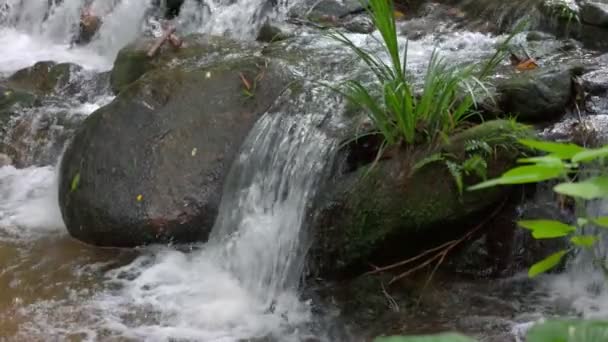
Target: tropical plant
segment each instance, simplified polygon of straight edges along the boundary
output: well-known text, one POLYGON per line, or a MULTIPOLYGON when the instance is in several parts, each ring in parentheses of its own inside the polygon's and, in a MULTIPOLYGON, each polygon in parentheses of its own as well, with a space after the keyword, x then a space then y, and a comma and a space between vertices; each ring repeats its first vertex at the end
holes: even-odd
MULTIPOLYGON (((552 188, 558 195, 574 198, 577 207, 583 207, 589 201, 608 198, 608 175, 605 170, 605 163, 608 156, 608 145, 595 149, 588 149, 572 143, 562 143, 531 140, 519 140, 523 145, 546 153, 546 155, 518 160, 523 164, 504 173, 501 177, 486 181, 469 188, 469 190, 476 190, 499 185, 535 183, 552 180, 561 181, 552 188)), ((589 217, 587 213, 579 211, 580 216, 573 222, 562 222, 555 220, 540 218, 541 219, 518 221, 520 226, 531 231, 533 238, 538 239, 569 238, 569 248, 558 251, 530 267, 528 274, 532 277, 550 270, 560 264, 561 260, 568 254, 579 249, 591 249, 599 239, 599 234, 584 234, 582 229, 592 226, 608 228, 608 216, 589 217)), ((596 256, 597 261, 604 271, 608 269, 604 256, 596 256)))
POLYGON ((484 82, 499 63, 505 58, 512 35, 502 44, 494 55, 480 68, 476 65, 449 65, 435 50, 431 55, 420 94, 415 91, 408 69, 407 53, 408 43, 402 50, 399 45, 394 14, 394 5, 392 0, 369 0, 369 13, 382 39, 381 44, 388 55, 388 62, 383 58, 383 54, 376 54, 358 46, 345 35, 337 31, 331 31, 329 35, 352 50, 356 55, 369 69, 373 75, 373 82, 367 83, 356 80, 348 80, 336 89, 350 101, 366 112, 377 130, 384 138, 385 146, 435 142, 439 138, 445 138, 458 129, 476 113, 475 109, 480 96, 490 96, 484 82))

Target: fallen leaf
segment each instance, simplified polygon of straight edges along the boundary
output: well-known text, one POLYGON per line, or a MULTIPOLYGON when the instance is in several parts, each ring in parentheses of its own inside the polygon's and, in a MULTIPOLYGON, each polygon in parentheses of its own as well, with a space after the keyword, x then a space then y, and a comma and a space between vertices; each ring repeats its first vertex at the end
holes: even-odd
POLYGON ((516 69, 522 71, 529 70, 533 70, 539 67, 538 65, 534 59, 530 58, 521 62, 515 66, 516 69))
POLYGON ((394 14, 395 19, 400 20, 404 19, 405 17, 405 13, 401 11, 397 10, 396 11, 395 9, 394 14))
POLYGON ((136 198, 137 201, 140 202, 143 200, 143 197, 140 193, 136 198))
POLYGON ((193 157, 197 154, 197 148, 193 148, 191 154, 193 157))

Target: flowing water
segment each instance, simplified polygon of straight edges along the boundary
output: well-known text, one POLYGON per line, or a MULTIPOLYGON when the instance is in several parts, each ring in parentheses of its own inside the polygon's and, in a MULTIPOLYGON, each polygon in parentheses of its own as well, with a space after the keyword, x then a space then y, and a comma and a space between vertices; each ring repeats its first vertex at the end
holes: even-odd
MULTIPOLYGON (((155 31, 158 25, 151 2, 143 0, 93 0, 93 12, 106 14, 100 32, 88 46, 71 46, 84 0, 43 1, 25 0, 0 0, 0 78, 40 61, 73 62, 85 68, 72 82, 79 84, 80 94, 63 94, 35 111, 23 111, 9 123, 9 133, 1 139, 14 139, 15 125, 24 118, 32 122, 32 130, 19 138, 31 156, 22 167, 0 166, 0 340, 15 341, 183 341, 243 341, 248 340, 295 341, 313 340, 352 341, 347 335, 327 336, 314 314, 314 303, 303 299, 299 289, 307 249, 311 241, 305 230, 311 203, 333 160, 337 142, 321 128, 340 104, 332 97, 317 91, 290 101, 291 113, 266 112, 251 132, 231 170, 224 192, 219 215, 209 243, 190 246, 154 246, 132 250, 99 249, 80 244, 67 236, 58 207, 55 169, 64 140, 70 118, 77 122, 113 99, 106 87, 95 86, 104 71, 109 70, 119 49, 145 31, 155 31), (31 139, 40 123, 51 121, 50 127, 65 133, 42 143, 31 139)), ((183 12, 176 22, 182 31, 232 35, 241 39, 251 39, 266 16, 281 18, 294 2, 271 5, 265 0, 213 0, 200 7, 195 0, 187 0, 183 12)), ((409 59, 416 72, 422 72, 426 61, 435 47, 457 62, 474 61, 490 54, 497 40, 489 35, 464 31, 448 33, 440 37, 431 34, 409 45, 409 59)), ((316 79, 341 79, 345 76, 327 61, 348 53, 329 39, 303 34, 298 47, 311 50, 321 56, 317 62, 304 65, 295 71, 316 79)), ((592 298, 604 309, 608 307, 606 292, 574 293, 578 286, 564 276, 546 282, 557 299, 567 293, 580 302, 592 298)), ((357 44, 372 47, 378 44, 367 35, 351 34, 357 44)), ((515 326, 530 320, 510 321, 515 326)))

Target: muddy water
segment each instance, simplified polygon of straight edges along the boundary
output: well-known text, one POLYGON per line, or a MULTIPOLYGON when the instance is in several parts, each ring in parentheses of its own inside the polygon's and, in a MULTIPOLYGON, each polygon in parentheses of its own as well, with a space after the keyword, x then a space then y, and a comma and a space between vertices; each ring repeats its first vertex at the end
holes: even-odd
MULTIPOLYGON (((79 321, 78 310, 71 310, 69 306, 52 312, 45 312, 44 304, 53 301, 64 301, 69 302, 72 297, 76 296, 82 299, 99 290, 103 285, 104 271, 130 262, 135 256, 137 252, 94 248, 79 243, 64 234, 57 234, 44 237, 28 243, 18 242, 5 242, 0 245, 0 322, 1 337, 10 340, 44 340, 45 335, 40 334, 45 330, 34 322, 38 314, 52 314, 57 321, 79 321), (26 337, 23 333, 31 329, 33 334, 26 337), (37 312, 37 305, 42 312, 37 312)), ((75 331, 71 337, 78 337, 79 333, 75 331)), ((69 333, 66 337, 71 338, 69 333)))

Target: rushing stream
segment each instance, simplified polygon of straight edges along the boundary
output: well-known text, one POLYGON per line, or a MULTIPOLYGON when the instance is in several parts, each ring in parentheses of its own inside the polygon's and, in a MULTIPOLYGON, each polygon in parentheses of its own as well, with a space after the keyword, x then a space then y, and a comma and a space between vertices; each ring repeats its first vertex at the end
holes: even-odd
MULTIPOLYGON (((301 299, 300 284, 310 240, 306 230, 307 211, 334 158, 338 142, 320 128, 339 104, 332 97, 314 93, 322 107, 308 107, 304 97, 292 102, 301 115, 268 111, 256 124, 241 149, 225 187, 218 218, 209 243, 187 247, 153 246, 131 250, 100 249, 81 244, 68 237, 58 208, 56 166, 64 141, 36 142, 21 137, 27 149, 43 155, 20 168, 0 166, 0 341, 321 341, 356 340, 344 332, 331 338, 318 322, 313 301, 301 299)), ((96 12, 108 14, 96 39, 86 46, 71 46, 84 0, 53 1, 49 11, 46 0, 0 0, 0 78, 40 61, 72 62, 85 68, 73 83, 79 82, 81 91, 76 95, 67 93, 43 106, 41 111, 20 111, 19 116, 35 123, 51 122, 50 126, 62 133, 62 123, 71 118, 83 118, 114 99, 107 86, 95 86, 105 71, 109 70, 118 51, 145 30, 156 32, 158 23, 147 17, 153 8, 147 0, 93 0, 92 5, 96 12)), ((475 325, 468 330, 481 336, 496 328, 511 339, 529 323, 552 313, 605 317, 608 310, 608 293, 603 289, 580 285, 581 277, 571 273, 542 279, 533 285, 521 276, 496 283, 482 281, 477 284, 455 282, 442 292, 445 307, 463 305, 460 299, 474 292, 489 292, 480 306, 438 317, 436 323, 423 322, 425 315, 412 315, 411 330, 425 332, 425 323, 435 329, 452 329, 475 325), (565 310, 555 309, 555 303, 567 302, 565 310), (470 317, 453 318, 461 313, 470 317), (498 308, 487 310, 492 303, 498 308)), ((214 0, 201 7, 193 0, 187 0, 182 15, 176 22, 184 31, 231 35, 250 40, 266 17, 284 17, 289 6, 282 0, 272 8, 266 0, 214 0)), ((497 38, 483 33, 449 30, 438 40, 435 33, 409 44, 410 63, 420 72, 435 47, 458 62, 477 60, 491 53, 497 38)), ((331 54, 347 53, 324 36, 308 46, 304 35, 303 46, 331 54)), ((343 79, 343 74, 324 75, 332 68, 304 67, 300 71, 314 79, 343 79)), ((350 34, 360 45, 369 43, 366 35, 350 34)), ((10 129, 2 139, 12 138, 10 129)))

